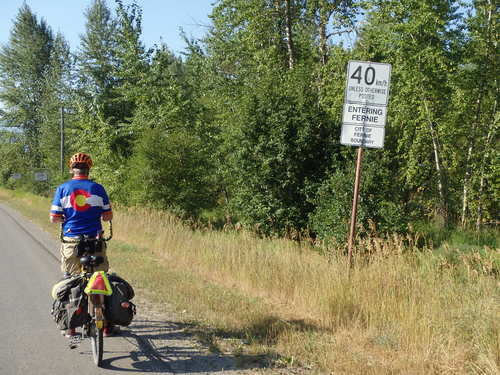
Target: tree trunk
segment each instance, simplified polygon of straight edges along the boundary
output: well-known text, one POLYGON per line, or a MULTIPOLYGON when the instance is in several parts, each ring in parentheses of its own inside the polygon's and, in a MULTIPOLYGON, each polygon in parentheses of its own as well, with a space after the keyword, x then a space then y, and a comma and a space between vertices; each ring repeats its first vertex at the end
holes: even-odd
POLYGON ((319 30, 319 39, 320 59, 321 65, 325 66, 327 62, 328 58, 327 41, 328 38, 327 33, 327 26, 328 22, 331 12, 329 12, 323 7, 319 7, 319 22, 318 26, 319 30))
POLYGON ((438 135, 434 127, 434 124, 431 118, 430 112, 427 101, 425 98, 423 100, 426 112, 433 146, 433 150, 435 165, 436 170, 438 178, 438 191, 440 199, 440 212, 443 216, 445 226, 447 226, 449 222, 448 208, 445 190, 446 188, 445 184, 444 173, 441 163, 441 147, 439 142, 438 135))
POLYGON ((288 56, 288 65, 289 69, 293 69, 295 63, 294 52, 293 36, 292 29, 291 3, 291 1, 293 0, 285 0, 285 23, 286 41, 288 56))
MULTIPOLYGON (((476 225, 476 230, 479 230, 481 226, 483 218, 483 214, 482 199, 486 182, 486 165, 488 161, 490 152, 490 145, 495 137, 496 130, 497 124, 498 126, 497 112, 499 88, 498 83, 498 74, 495 77, 495 90, 494 95, 495 99, 492 110, 491 117, 491 122, 489 127, 482 159, 480 167, 480 184, 478 194, 478 201, 476 225)), ((492 28, 494 5, 492 1, 488 0, 487 5, 488 28, 487 29, 487 45, 493 47, 488 50, 487 62, 492 65, 492 72, 496 72, 497 61, 495 52, 497 51, 498 41, 492 38, 492 28)))
MULTIPOLYGON (((432 119, 428 103, 428 99, 426 97, 426 91, 422 84, 420 88, 425 111, 432 141, 435 166, 437 174, 438 180, 437 184, 438 186, 438 192, 440 200, 440 205, 439 209, 444 221, 444 225, 448 227, 449 219, 448 208, 445 190, 446 188, 445 183, 444 172, 441 163, 441 147, 439 142, 438 135, 434 127, 434 123, 432 119)), ((415 41, 415 37, 410 33, 410 37, 415 41)), ((419 64, 421 64, 420 59, 419 60, 419 64)))
POLYGON ((471 172, 472 168, 471 164, 472 154, 474 148, 476 136, 476 130, 479 126, 479 118, 484 90, 483 89, 485 84, 481 84, 480 93, 479 97, 477 100, 476 113, 474 122, 469 139, 469 143, 468 147, 466 163, 466 172, 464 177, 463 188, 462 208, 461 225, 464 228, 466 224, 466 218, 468 206, 468 197, 469 183, 471 176, 471 172))
MULTIPOLYGON (((491 151, 490 146, 496 132, 496 126, 498 125, 496 115, 498 100, 497 98, 494 103, 492 114, 492 120, 489 128, 482 160, 480 170, 481 171, 480 184, 478 195, 478 206, 477 211, 476 230, 480 229, 483 217, 482 198, 486 181, 486 165, 488 161, 490 152, 491 151)), ((497 95, 498 93, 498 84, 497 89, 497 95)), ((496 96, 498 99, 498 95, 496 96)))

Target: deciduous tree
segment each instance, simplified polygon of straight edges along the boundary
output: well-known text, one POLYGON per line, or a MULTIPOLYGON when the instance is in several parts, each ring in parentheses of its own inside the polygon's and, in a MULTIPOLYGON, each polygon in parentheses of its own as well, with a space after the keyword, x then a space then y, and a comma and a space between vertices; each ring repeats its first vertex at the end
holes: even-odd
POLYGON ((25 141, 25 148, 33 167, 40 167, 42 158, 39 150, 41 125, 43 121, 41 110, 45 87, 46 79, 50 69, 50 62, 54 39, 51 29, 43 19, 38 20, 37 16, 32 12, 28 5, 24 4, 19 10, 10 33, 9 42, 0 49, 0 99, 4 106, 3 118, 8 125, 19 127, 23 130, 23 134, 25 141))

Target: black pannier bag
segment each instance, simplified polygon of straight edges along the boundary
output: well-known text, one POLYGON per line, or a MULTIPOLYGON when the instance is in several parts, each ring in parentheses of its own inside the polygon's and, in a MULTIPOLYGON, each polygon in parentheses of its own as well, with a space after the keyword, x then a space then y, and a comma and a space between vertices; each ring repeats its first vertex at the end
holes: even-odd
POLYGON ((134 297, 135 293, 131 285, 123 279, 115 274, 109 274, 108 278, 112 287, 113 292, 111 296, 106 296, 105 304, 105 315, 107 320, 112 324, 122 326, 127 326, 131 323, 136 312, 136 307, 130 300, 134 297), (129 306, 125 308, 122 304, 129 306))
POLYGON ((88 320, 88 315, 86 305, 86 300, 83 296, 83 278, 80 276, 74 276, 67 279, 63 279, 54 286, 52 291, 52 295, 55 300, 53 302, 51 314, 59 329, 64 330, 82 325, 88 320), (75 317, 75 315, 81 315, 81 316, 75 317))
POLYGON ((83 282, 78 285, 72 288, 71 287, 71 292, 69 297, 69 301, 66 305, 68 324, 69 329, 80 327, 89 322, 90 322, 91 318, 88 312, 88 303, 87 299, 84 295, 83 291, 85 287, 83 282))
POLYGON ((67 310, 66 307, 68 300, 64 301, 57 299, 53 302, 51 314, 59 329, 62 330, 67 330, 68 328, 67 310))

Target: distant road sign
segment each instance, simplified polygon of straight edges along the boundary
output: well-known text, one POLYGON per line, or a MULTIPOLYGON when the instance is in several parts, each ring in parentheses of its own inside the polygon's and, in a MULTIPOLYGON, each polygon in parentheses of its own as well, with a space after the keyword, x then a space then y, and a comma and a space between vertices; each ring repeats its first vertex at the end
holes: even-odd
POLYGON ((346 124, 376 126, 385 126, 386 121, 386 117, 387 107, 383 106, 373 106, 361 104, 349 103, 344 103, 343 119, 343 123, 346 124))
POLYGON ((343 124, 341 134, 341 144, 345 145, 362 147, 375 148, 383 148, 384 144, 385 127, 373 127, 347 124, 343 124))
POLYGON ((389 95, 389 88, 391 72, 391 64, 357 61, 349 61, 348 66, 348 73, 345 94, 345 102, 352 103, 356 103, 368 105, 374 105, 387 106, 389 95))
POLYGON ((47 181, 48 179, 48 174, 45 172, 35 172, 34 175, 35 181, 47 181))

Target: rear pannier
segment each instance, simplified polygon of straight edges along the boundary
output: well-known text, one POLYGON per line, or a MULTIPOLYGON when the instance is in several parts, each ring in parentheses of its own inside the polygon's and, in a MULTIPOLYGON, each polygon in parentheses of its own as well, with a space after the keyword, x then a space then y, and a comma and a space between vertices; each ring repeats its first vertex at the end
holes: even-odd
POLYGON ((64 330, 81 326, 90 320, 90 317, 87 312, 86 298, 83 297, 84 280, 82 276, 74 276, 70 278, 61 280, 60 282, 56 283, 52 289, 52 297, 55 299, 52 306, 51 314, 59 329, 64 330))
POLYGON ((107 320, 114 325, 127 326, 131 323, 136 312, 136 307, 130 300, 134 297, 135 293, 131 285, 123 279, 115 274, 108 274, 108 278, 111 284, 113 292, 111 296, 106 296, 105 305, 106 303, 105 314, 107 320))

